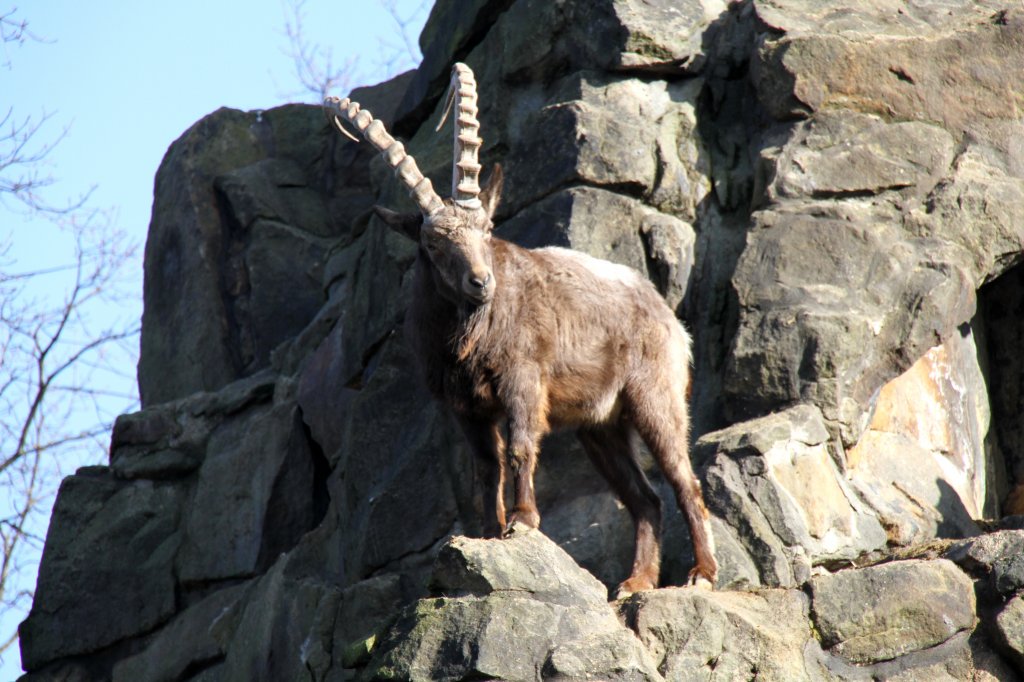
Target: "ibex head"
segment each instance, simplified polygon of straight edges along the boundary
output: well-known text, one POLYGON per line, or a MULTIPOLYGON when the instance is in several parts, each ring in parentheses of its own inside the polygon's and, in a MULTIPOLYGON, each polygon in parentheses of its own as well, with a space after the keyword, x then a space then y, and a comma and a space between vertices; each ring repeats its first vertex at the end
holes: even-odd
POLYGON ((496 166, 486 186, 481 190, 478 180, 481 167, 477 160, 480 146, 476 85, 472 71, 465 64, 457 63, 453 68, 444 114, 437 128, 441 128, 453 106, 456 105, 452 198, 442 200, 401 143, 388 134, 383 124, 357 103, 348 99, 326 98, 324 105, 338 129, 350 138, 355 139, 341 125, 341 118, 348 120, 379 150, 409 191, 420 209, 419 213, 401 214, 378 206, 374 207, 376 214, 392 228, 417 242, 432 266, 432 273, 440 291, 457 303, 485 304, 493 298, 496 286, 490 244, 493 217, 501 192, 503 177, 500 167, 496 166))

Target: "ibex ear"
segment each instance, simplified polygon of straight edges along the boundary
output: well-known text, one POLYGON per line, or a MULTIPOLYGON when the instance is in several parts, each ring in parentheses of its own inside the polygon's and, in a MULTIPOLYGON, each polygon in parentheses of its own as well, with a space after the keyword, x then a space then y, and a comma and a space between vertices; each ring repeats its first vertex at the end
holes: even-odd
POLYGON ((503 171, 500 164, 495 164, 486 185, 481 191, 480 200, 489 218, 493 218, 495 212, 499 203, 501 195, 503 183, 503 171))
POLYGON ((397 232, 414 241, 418 242, 423 219, 422 214, 418 212, 414 213, 399 213, 383 207, 374 205, 373 208, 374 213, 385 223, 397 232))

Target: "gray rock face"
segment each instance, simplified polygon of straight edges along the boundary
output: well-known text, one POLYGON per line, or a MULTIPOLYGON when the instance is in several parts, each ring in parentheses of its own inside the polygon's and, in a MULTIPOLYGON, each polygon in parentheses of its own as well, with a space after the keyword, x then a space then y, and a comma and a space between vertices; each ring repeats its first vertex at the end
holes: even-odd
POLYGON ((145 633, 170 618, 176 608, 173 558, 180 543, 179 521, 181 500, 178 489, 150 481, 118 482, 105 470, 85 470, 64 480, 54 510, 48 537, 48 549, 41 564, 32 613, 20 628, 23 665, 30 670, 58 657, 94 652, 134 634, 145 633))
MULTIPOLYGON (((133 637, 145 636, 209 590, 209 586, 230 588, 234 581, 256 575, 319 522, 314 477, 315 462, 304 434, 299 430, 295 406, 271 407, 266 374, 231 384, 216 394, 198 394, 185 401, 157 406, 119 419, 113 439, 112 467, 86 469, 65 480, 56 505, 44 563, 41 567, 34 609, 20 629, 26 667, 35 667, 50 659, 98 651, 133 637)), ((186 667, 224 654, 200 643, 167 660, 167 665, 186 667)), ((125 670, 145 668, 169 646, 163 632, 152 643, 155 653, 145 653, 125 670)), ((194 619, 205 620, 211 612, 188 610, 167 627, 189 630, 194 619)), ((174 678, 164 670, 149 670, 154 679, 174 678)))
POLYGON ((759 19, 776 35, 759 49, 757 86, 765 104, 777 118, 855 101, 861 110, 884 114, 900 119, 938 121, 950 129, 969 128, 988 119, 1008 119, 1022 89, 1018 75, 975 74, 968 65, 1001 53, 1010 69, 1019 57, 1019 28, 1022 17, 1018 7, 998 2, 920 3, 901 12, 892 12, 885 2, 867 2, 850 12, 838 2, 809 4, 796 0, 755 4, 759 19))
POLYGON ((141 653, 118 662, 113 668, 112 677, 115 682, 163 682, 182 678, 190 668, 194 669, 223 656, 224 648, 215 638, 213 634, 219 620, 238 600, 244 587, 240 586, 214 592, 207 598, 181 612, 159 632, 141 653))
POLYGON ((753 560, 759 574, 752 577, 733 572, 733 567, 725 567, 721 582, 724 587, 733 581, 774 586, 797 586, 809 578, 811 566, 854 557, 885 546, 886 534, 873 513, 859 501, 834 461, 835 456, 824 421, 817 410, 806 405, 703 436, 694 453, 706 466, 706 500, 710 509, 726 523, 725 532, 735 538, 753 560))
POLYGON ((979 351, 973 329, 966 329, 964 334, 930 350, 904 373, 881 388, 869 425, 855 446, 845 451, 851 484, 876 513, 892 545, 907 545, 937 537, 965 537, 980 533, 975 519, 993 515, 998 505, 998 479, 980 472, 997 463, 990 437, 991 412, 985 402, 976 402, 971 396, 983 395, 986 381, 979 364, 979 351))
POLYGON ((804 651, 811 639, 808 623, 808 599, 802 592, 791 590, 765 590, 757 592, 733 592, 711 593, 687 588, 639 593, 619 606, 625 620, 652 654, 662 675, 673 680, 738 679, 807 680, 818 679, 816 666, 806 661, 804 651))
POLYGON ((1000 634, 1004 640, 1006 646, 1010 651, 1018 673, 1024 673, 1024 598, 1018 595, 1009 601, 996 618, 996 625, 1000 634))
POLYGON ((1019 260, 1020 226, 1006 219, 1020 202, 1007 201, 980 216, 965 199, 959 177, 972 176, 970 192, 987 186, 1007 198, 1020 193, 1019 152, 1007 149, 1001 131, 1016 117, 1003 108, 1020 96, 1018 84, 980 78, 967 85, 963 65, 985 53, 1000 62, 1007 45, 1020 43, 1013 27, 1021 21, 1020 9, 1005 5, 924 3, 895 15, 882 3, 866 3, 848 12, 828 3, 811 7, 800 2, 754 3, 755 12, 768 29, 751 69, 761 102, 776 119, 807 118, 767 144, 761 154, 764 209, 752 217, 766 229, 753 231, 734 278, 741 309, 737 339, 725 389, 737 397, 736 417, 762 412, 790 402, 810 399, 844 425, 844 440, 856 442, 874 391, 936 342, 950 338, 975 314, 975 289, 1019 260), (784 243, 806 244, 798 261, 780 247, 784 243), (761 287, 769 272, 779 272, 781 287, 761 287), (793 351, 765 357, 765 346, 793 351), (962 135, 966 146, 954 153, 953 141, 962 135))
POLYGON ((955 143, 953 137, 940 127, 917 122, 888 123, 879 118, 846 110, 824 111, 818 116, 795 125, 781 148, 769 147, 761 152, 771 180, 765 189, 766 200, 839 198, 845 195, 879 194, 885 191, 912 188, 929 189, 953 160, 955 143))
POLYGON ((592 575, 581 569, 567 554, 558 550, 542 533, 528 532, 521 538, 515 538, 511 541, 493 540, 477 540, 460 537, 454 538, 441 548, 434 566, 431 587, 437 593, 448 595, 470 594, 485 595, 495 592, 519 592, 529 594, 533 599, 569 607, 591 608, 606 605, 607 591, 592 575))
MULTIPOLYGON (((351 222, 370 206, 367 151, 340 145, 317 107, 290 105, 262 112, 245 113, 222 108, 197 123, 170 147, 157 175, 153 214, 146 250, 144 319, 138 377, 143 406, 178 399, 200 390, 211 391, 270 366, 270 351, 303 330, 325 302, 321 281, 328 247, 351 234, 351 222)), ((401 76, 360 98, 380 117, 390 122, 396 101, 409 79, 401 76)))
POLYGON ((183 526, 183 542, 177 558, 177 575, 183 583, 252 576, 279 552, 292 546, 314 523, 312 505, 292 504, 292 498, 311 495, 313 488, 313 461, 304 437, 298 429, 298 417, 293 406, 248 411, 245 416, 228 419, 211 433, 207 455, 198 473, 189 508, 183 526), (232 514, 212 515, 205 510, 220 507, 223 496, 234 502, 232 514))
POLYGON ((340 592, 337 588, 305 575, 295 575, 292 570, 296 557, 283 556, 266 573, 254 582, 246 598, 237 602, 230 612, 221 617, 227 620, 216 633, 226 654, 222 666, 213 679, 243 679, 268 682, 283 679, 299 679, 311 673, 322 678, 330 664, 331 634, 337 612, 340 592))
POLYGON ((330 219, 318 194, 296 197, 309 182, 306 173, 313 160, 304 158, 305 164, 266 158, 280 136, 298 137, 302 134, 282 130, 295 125, 326 143, 326 136, 313 125, 319 113, 312 107, 287 107, 260 114, 221 109, 195 125, 170 149, 158 173, 152 223, 146 251, 144 328, 139 369, 140 392, 144 406, 180 398, 200 390, 213 390, 268 365, 270 349, 305 326, 323 302, 316 265, 325 247, 330 219), (309 270, 288 280, 274 279, 299 263, 308 263, 309 270), (262 198, 271 187, 280 198, 272 205, 262 198), (171 374, 164 373, 168 364, 179 368, 171 374))
MULTIPOLYGON (((970 579, 949 561, 903 561, 812 578, 809 591, 770 589, 747 592, 712 592, 689 587, 640 592, 617 604, 621 625, 604 602, 603 587, 540 533, 532 532, 503 541, 454 538, 440 550, 431 581, 433 596, 408 607, 375 643, 371 659, 359 679, 463 679, 476 676, 500 679, 665 679, 676 680, 761 679, 773 681, 887 679, 1003 679, 1012 673, 988 647, 967 637, 975 625, 974 600, 970 579)), ((1004 617, 1009 627, 1012 612, 1009 606, 1004 617)))
POLYGON ((975 599, 970 579, 951 562, 939 560, 927 562, 913 561, 885 564, 870 568, 814 578, 810 582, 815 626, 821 634, 822 645, 852 663, 860 664, 888 660, 907 653, 934 647, 946 641, 959 632, 973 628, 975 621, 975 599))
MULTIPOLYGON (((222 109, 199 121, 172 144, 158 173, 145 265, 145 306, 139 376, 144 409, 115 423, 109 467, 80 471, 61 488, 21 646, 29 682, 56 680, 520 679, 1002 680, 1021 664, 1018 626, 1023 576, 1019 532, 982 533, 1000 513, 1024 513, 1023 361, 1024 241, 1024 10, 1012 0, 821 1, 438 0, 420 38, 425 58, 417 70, 352 94, 402 140, 443 195, 451 178, 451 138, 434 132, 453 61, 469 63, 479 83, 485 174, 500 162, 507 177, 496 234, 529 247, 563 245, 633 267, 651 278, 693 335, 692 458, 704 485, 721 570, 717 593, 672 589, 640 594, 609 608, 605 591, 630 573, 633 523, 569 433, 545 440, 536 479, 543 534, 484 541, 484 467, 474 460, 448 416, 421 388, 401 330, 416 248, 370 216, 374 203, 405 211, 413 206, 376 152, 338 136, 316 107, 295 105, 248 113, 222 109), (932 559, 878 563, 890 555, 932 559)), ((682 585, 693 560, 686 525, 652 460, 639 458, 663 500, 662 585, 682 585)))
POLYGON ((33 611, 20 629, 25 666, 31 669, 56 656, 91 652, 136 633, 145 632, 166 621, 175 609, 173 558, 181 539, 178 530, 180 503, 176 489, 149 481, 122 482, 114 479, 107 470, 85 470, 64 480, 53 512, 52 529, 47 536, 52 547, 40 566, 33 611), (80 565, 84 556, 90 557, 88 565, 80 565), (82 622, 91 624, 89 628, 81 628, 82 622))
POLYGON ((525 680, 557 678, 564 679, 661 680, 639 640, 620 624, 606 601, 605 587, 573 562, 571 558, 538 531, 529 531, 507 540, 475 540, 455 537, 440 550, 431 583, 437 597, 418 601, 405 611, 381 642, 361 679, 445 680, 481 676, 488 678, 525 680))

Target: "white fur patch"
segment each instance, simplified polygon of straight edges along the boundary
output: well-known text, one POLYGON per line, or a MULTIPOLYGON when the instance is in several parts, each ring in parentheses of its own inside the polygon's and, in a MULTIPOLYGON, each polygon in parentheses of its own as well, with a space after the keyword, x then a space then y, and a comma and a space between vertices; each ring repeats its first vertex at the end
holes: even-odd
POLYGON ((543 250, 566 259, 572 260, 585 268, 598 277, 605 280, 634 286, 642 281, 640 275, 632 268, 605 260, 596 258, 581 252, 559 247, 548 247, 543 250))

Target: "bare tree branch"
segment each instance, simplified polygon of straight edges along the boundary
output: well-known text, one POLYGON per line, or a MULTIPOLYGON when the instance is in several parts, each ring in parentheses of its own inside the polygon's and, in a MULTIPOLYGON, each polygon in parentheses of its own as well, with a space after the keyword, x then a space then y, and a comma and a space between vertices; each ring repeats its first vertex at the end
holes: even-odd
POLYGON ((381 40, 374 69, 364 74, 358 55, 349 55, 342 64, 335 66, 332 50, 310 41, 305 28, 307 0, 283 0, 285 19, 282 33, 287 42, 282 51, 292 61, 294 79, 300 88, 282 95, 286 97, 308 96, 318 103, 327 95, 333 93, 347 93, 367 75, 386 79, 418 65, 422 58, 415 33, 416 27, 421 26, 432 4, 431 0, 420 0, 417 5, 403 13, 399 0, 377 0, 390 19, 393 28, 390 38, 381 40))
POLYGON ((304 28, 306 0, 285 0, 284 5, 285 14, 284 33, 287 43, 283 50, 293 63, 294 75, 302 89, 285 95, 291 97, 303 95, 313 95, 318 104, 329 94, 338 91, 347 92, 351 87, 358 68, 358 55, 349 55, 339 67, 334 65, 332 49, 308 42, 304 28))
POLYGON ((424 17, 432 5, 431 0, 423 0, 405 15, 401 13, 398 0, 379 0, 380 4, 390 17, 395 30, 392 39, 382 40, 379 54, 384 58, 381 67, 387 77, 418 66, 422 59, 417 38, 412 32, 414 27, 422 25, 424 17))
POLYGON ((27 21, 15 17, 18 11, 16 7, 0 14, 0 43, 4 48, 4 60, 2 65, 9 70, 12 66, 10 52, 8 46, 13 45, 20 46, 29 40, 37 42, 47 42, 29 30, 27 21))
MULTIPOLYGON (((96 314, 128 296, 120 290, 125 266, 135 260, 137 247, 113 226, 110 213, 85 207, 86 196, 63 205, 53 205, 41 195, 53 182, 46 165, 49 154, 66 132, 41 145, 35 139, 50 116, 15 121, 9 110, 0 123, 0 210, 18 207, 52 223, 52 230, 73 240, 74 250, 70 260, 21 269, 12 255, 13 233, 0 234, 0 609, 28 613, 48 515, 59 481, 69 468, 106 459, 106 441, 115 415, 137 407, 133 381, 125 381, 121 366, 134 365, 138 320, 125 321, 108 312, 104 322, 97 322, 96 314), (114 389, 104 382, 117 380, 114 389)), ((1 632, 0 658, 17 642, 16 633, 1 632)))
POLYGON ((41 191, 53 185, 55 180, 44 163, 50 153, 68 134, 70 128, 64 127, 52 140, 40 142, 41 132, 53 115, 45 111, 39 118, 26 117, 19 119, 14 116, 13 108, 9 108, 0 121, 0 204, 9 209, 12 198, 27 210, 56 214, 66 214, 83 207, 93 189, 77 199, 69 201, 61 205, 54 205, 43 199, 41 191))
MULTIPOLYGON (((115 415, 137 407, 137 396, 124 393, 133 383, 119 379, 120 390, 97 382, 126 363, 134 364, 134 350, 124 353, 126 342, 137 340, 138 324, 109 320, 97 325, 93 313, 120 297, 119 284, 124 265, 133 261, 137 249, 110 225, 107 213, 79 210, 56 218, 63 232, 75 240, 73 262, 18 271, 2 241, 0 246, 0 500, 0 606, 26 613, 33 596, 31 587, 42 547, 46 516, 58 484, 66 470, 85 461, 98 462, 106 458, 106 441, 115 415), (29 298, 27 294, 46 280, 66 281, 64 296, 29 298)), ((16 642, 16 633, 0 633, 0 657, 16 642)))

